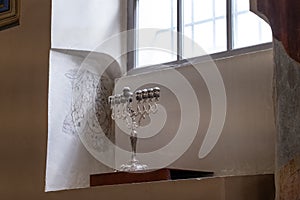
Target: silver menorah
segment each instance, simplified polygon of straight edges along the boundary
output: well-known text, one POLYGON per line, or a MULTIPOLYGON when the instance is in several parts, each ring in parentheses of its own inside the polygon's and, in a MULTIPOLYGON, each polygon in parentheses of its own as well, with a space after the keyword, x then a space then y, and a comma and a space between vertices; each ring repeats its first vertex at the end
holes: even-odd
POLYGON ((158 109, 157 101, 158 103, 160 96, 160 88, 157 87, 140 90, 137 90, 134 95, 131 91, 129 87, 125 87, 122 94, 117 94, 113 96, 110 96, 108 100, 112 110, 111 118, 114 120, 119 119, 124 120, 127 126, 130 130, 131 157, 131 160, 126 164, 120 165, 120 171, 137 171, 144 170, 148 169, 148 166, 139 162, 136 157, 137 141, 138 137, 137 136, 137 130, 141 125, 142 120, 144 119, 152 113, 155 114, 158 109), (136 101, 136 105, 134 108, 133 104, 134 98, 136 101))

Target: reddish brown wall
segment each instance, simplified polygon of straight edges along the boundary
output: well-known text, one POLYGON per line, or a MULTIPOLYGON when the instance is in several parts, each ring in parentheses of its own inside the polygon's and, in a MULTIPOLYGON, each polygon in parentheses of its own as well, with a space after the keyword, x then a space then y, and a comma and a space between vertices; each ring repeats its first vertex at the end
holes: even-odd
POLYGON ((276 2, 273 0, 257 0, 257 10, 265 15, 268 19, 272 28, 273 34, 276 39, 282 42, 286 50, 290 57, 300 62, 300 50, 299 52, 300 46, 300 0, 277 0, 276 2))

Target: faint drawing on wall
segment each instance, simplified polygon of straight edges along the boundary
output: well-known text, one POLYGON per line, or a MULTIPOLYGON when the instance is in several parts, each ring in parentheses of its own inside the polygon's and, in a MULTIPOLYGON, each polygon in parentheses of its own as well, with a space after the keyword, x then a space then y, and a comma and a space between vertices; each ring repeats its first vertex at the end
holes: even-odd
POLYGON ((108 106, 107 98, 113 91, 115 78, 120 77, 119 64, 113 60, 110 56, 96 52, 90 62, 86 67, 80 67, 90 52, 75 50, 51 50, 50 55, 49 78, 48 124, 48 136, 46 178, 45 191, 53 191, 89 187, 89 178, 91 174, 109 173, 113 171, 111 168, 100 162, 88 151, 91 149, 99 153, 107 155, 107 162, 114 163, 114 146, 109 144, 108 139, 114 144, 114 128, 110 118, 110 108, 108 106), (102 69, 109 64, 109 69, 101 75, 92 69, 102 69), (87 148, 81 139, 89 145, 87 148))
POLYGON ((105 76, 100 77, 99 75, 92 73, 87 70, 82 70, 78 72, 78 70, 71 70, 65 74, 67 78, 71 81, 73 97, 72 101, 72 105, 70 105, 70 110, 64 121, 62 131, 67 134, 73 135, 77 137, 77 134, 84 134, 87 139, 91 142, 94 149, 98 151, 103 152, 108 149, 108 144, 105 143, 103 137, 106 137, 113 141, 112 126, 112 121, 110 117, 111 113, 110 108, 107 102, 108 96, 112 95, 113 85, 113 80, 105 76))
POLYGON ((0 30, 6 29, 19 24, 20 12, 20 0, 0 0, 0 30))

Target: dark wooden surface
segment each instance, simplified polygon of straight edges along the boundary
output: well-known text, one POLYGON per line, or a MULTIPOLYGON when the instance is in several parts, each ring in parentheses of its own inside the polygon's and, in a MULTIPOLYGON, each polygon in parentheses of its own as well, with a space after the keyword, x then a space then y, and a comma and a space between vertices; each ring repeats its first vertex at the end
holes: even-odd
POLYGON ((111 185, 131 183, 135 183, 148 182, 168 180, 185 179, 189 178, 206 177, 211 176, 214 174, 211 172, 204 172, 188 170, 172 169, 164 168, 166 169, 161 169, 154 171, 146 171, 133 173, 121 172, 116 172, 100 174, 91 175, 90 178, 90 186, 96 186, 111 185))

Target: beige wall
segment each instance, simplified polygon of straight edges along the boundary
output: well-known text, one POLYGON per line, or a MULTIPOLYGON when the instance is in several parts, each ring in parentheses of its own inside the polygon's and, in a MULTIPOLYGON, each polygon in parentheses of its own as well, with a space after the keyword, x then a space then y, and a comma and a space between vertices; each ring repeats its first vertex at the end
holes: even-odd
MULTIPOLYGON (((26 0, 22 2, 21 17, 21 25, 4 31, 0 32, 0 120, 0 200, 17 200, 21 199, 40 200, 63 200, 70 199, 74 200, 89 199, 125 199, 129 199, 134 193, 137 198, 143 198, 146 193, 149 189, 153 190, 153 198, 162 196, 160 195, 166 190, 161 188, 161 184, 144 187, 138 186, 125 186, 107 187, 88 189, 46 193, 44 191, 45 182, 47 131, 47 108, 48 78, 50 39, 50 26, 51 0, 26 0)), ((179 183, 174 193, 181 200, 188 192, 197 190, 198 185, 197 181, 187 184, 188 188, 185 193, 181 194, 179 188, 183 187, 179 183)), ((173 189, 169 188, 170 194, 173 189)), ((148 195, 148 200, 151 196, 152 195, 148 195)))
POLYGON ((44 184, 47 132, 47 106, 48 64, 49 60, 48 57, 50 46, 50 24, 51 0, 27 0, 21 2, 21 13, 20 26, 5 30, 0 32, 0 90, 1 94, 0 103, 0 125, 1 129, 0 152, 0 191, 1 199, 22 199, 29 197, 35 198, 42 195, 44 184))
POLYGON ((46 161, 47 127, 47 109, 48 77, 50 38, 50 26, 51 0, 26 0, 22 2, 21 17, 21 25, 10 29, 6 30, 0 32, 0 113, 0 131, 1 135, 0 144, 0 199, 7 200, 14 200, 25 199, 38 200, 45 199, 54 200, 70 199, 74 200, 85 199, 128 199, 134 195, 136 198, 151 199, 158 198, 167 199, 171 198, 168 194, 172 193, 173 199, 182 199, 188 196, 194 199, 198 197, 196 192, 199 188, 197 181, 187 182, 186 189, 182 190, 182 185, 174 183, 170 184, 165 183, 161 184, 150 184, 145 187, 138 185, 133 185, 109 187, 46 193, 44 191, 46 161), (163 184, 168 188, 162 187, 163 184))
MULTIPOLYGON (((50 41, 50 26, 51 0, 26 0, 22 1, 21 18, 21 25, 4 31, 0 32, 0 108, 0 131, 1 135, 0 144, 0 200, 11 200, 28 199, 32 200, 87 199, 118 199, 118 197, 128 197, 137 189, 130 186, 114 188, 110 187, 60 192, 44 193, 45 179, 47 132, 47 108, 48 76, 50 41)), ((139 188, 135 195, 141 198, 145 193, 145 189, 139 188)), ((160 186, 154 187, 154 190, 161 191, 160 186)))

